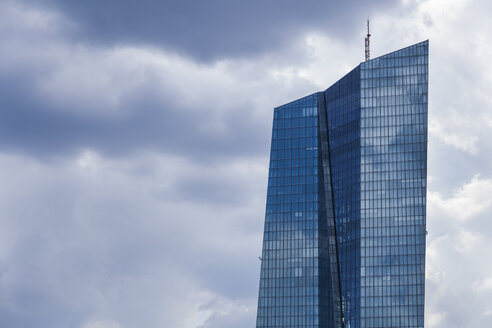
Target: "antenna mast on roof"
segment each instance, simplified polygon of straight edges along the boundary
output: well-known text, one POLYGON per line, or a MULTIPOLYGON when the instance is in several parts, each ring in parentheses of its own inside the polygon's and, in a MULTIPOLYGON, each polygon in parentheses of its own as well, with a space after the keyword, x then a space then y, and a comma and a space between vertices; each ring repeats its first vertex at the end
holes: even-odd
POLYGON ((365 61, 368 61, 370 58, 370 37, 371 35, 369 29, 369 18, 367 21, 367 35, 365 38, 365 61))

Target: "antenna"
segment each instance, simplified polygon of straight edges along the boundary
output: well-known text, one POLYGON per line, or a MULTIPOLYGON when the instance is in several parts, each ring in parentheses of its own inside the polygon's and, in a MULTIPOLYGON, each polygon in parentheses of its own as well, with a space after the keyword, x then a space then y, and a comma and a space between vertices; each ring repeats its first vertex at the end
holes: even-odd
POLYGON ((365 38, 365 61, 371 60, 370 59, 370 36, 371 36, 369 28, 369 18, 367 21, 367 35, 365 38))

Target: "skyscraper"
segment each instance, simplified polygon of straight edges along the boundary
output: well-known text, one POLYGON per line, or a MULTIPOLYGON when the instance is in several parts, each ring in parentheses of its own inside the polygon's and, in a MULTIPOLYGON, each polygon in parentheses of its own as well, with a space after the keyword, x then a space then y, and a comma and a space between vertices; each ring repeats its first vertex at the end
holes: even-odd
POLYGON ((370 327, 424 327, 424 291, 425 269, 427 145, 428 40, 362 63, 325 91, 312 94, 274 109, 274 114, 257 317, 257 327, 365 328, 370 327))

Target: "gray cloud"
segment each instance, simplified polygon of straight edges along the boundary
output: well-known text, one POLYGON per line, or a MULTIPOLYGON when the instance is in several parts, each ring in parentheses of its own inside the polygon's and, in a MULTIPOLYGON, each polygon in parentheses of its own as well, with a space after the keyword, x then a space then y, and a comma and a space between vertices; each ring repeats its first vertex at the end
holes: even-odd
MULTIPOLYGON (((4 46, 0 52, 3 63, 0 67, 0 105, 3 109, 0 113, 0 147, 10 151, 18 151, 41 157, 68 156, 82 149, 91 148, 116 156, 120 156, 144 149, 176 154, 201 160, 214 160, 222 157, 261 156, 267 152, 271 113, 264 109, 274 107, 272 100, 259 92, 271 87, 273 92, 279 92, 274 86, 284 83, 274 76, 280 67, 278 62, 271 57, 258 62, 245 60, 204 66, 154 48, 137 48, 133 46, 105 47, 80 46, 56 31, 69 25, 66 20, 52 13, 24 7, 4 5, 4 29, 13 32, 5 35, 4 46), (33 17, 38 18, 19 27, 17 21, 29 21, 33 17), (271 65, 272 73, 265 70, 265 65, 271 65)), ((304 79, 300 79, 288 88, 297 92, 315 88, 304 79)))
MULTIPOLYGON (((72 99, 58 101, 44 94, 34 76, 38 73, 47 84, 50 77, 43 71, 43 67, 36 67, 35 71, 17 70, 13 71, 5 70, 0 78, 0 105, 3 109, 0 113, 0 147, 15 151, 22 151, 37 156, 45 156, 65 154, 85 148, 93 148, 117 155, 143 149, 151 149, 204 159, 212 159, 218 155, 225 156, 234 156, 258 153, 258 149, 264 151, 268 148, 264 141, 269 133, 264 127, 262 134, 252 133, 259 126, 267 127, 268 123, 259 121, 252 116, 248 106, 252 106, 251 102, 236 103, 231 102, 227 112, 218 115, 213 103, 202 102, 191 109, 178 102, 181 94, 172 95, 173 90, 166 90, 166 86, 152 74, 146 74, 144 82, 125 90, 116 89, 120 94, 116 111, 109 105, 104 103, 106 96, 114 90, 101 90, 92 98, 72 99), (222 131, 214 131, 214 125, 221 125, 226 128, 222 131), (210 128, 204 128, 204 124, 208 124, 210 128)), ((63 96, 63 91, 55 86, 54 97, 63 96)), ((74 81, 64 79, 55 83, 67 85, 74 81)), ((84 93, 83 86, 75 84, 74 88, 79 88, 79 92, 84 93)), ((98 62, 94 62, 94 72, 98 69, 98 62)), ((59 58, 50 58, 51 63, 59 58)), ((195 89, 188 92, 198 94, 195 89)), ((70 61, 68 56, 61 60, 70 61)), ((131 75, 124 78, 131 80, 131 75)))
POLYGON ((297 41, 308 31, 316 30, 325 32, 342 39, 353 36, 361 22, 370 12, 375 12, 383 8, 396 7, 397 3, 386 0, 373 1, 367 4, 355 0, 343 1, 326 1, 312 0, 300 2, 295 0, 281 1, 257 1, 231 2, 215 0, 207 1, 166 1, 158 2, 150 0, 138 1, 96 1, 72 2, 49 0, 40 2, 50 8, 58 9, 67 14, 77 25, 75 36, 93 43, 115 43, 152 44, 170 49, 199 60, 208 60, 241 56, 249 56, 287 45, 297 41))
POLYGON ((374 56, 430 37, 431 41, 429 177, 427 327, 474 327, 491 322, 492 269, 486 261, 490 237, 490 159, 492 118, 490 111, 490 27, 483 24, 490 4, 480 0, 467 2, 438 0, 404 3, 379 1, 370 5, 354 2, 273 2, 221 3, 217 1, 197 2, 190 6, 188 2, 69 2, 55 1, 8 1, 0 3, 0 180, 0 316, 1 327, 73 327, 82 328, 189 327, 209 328, 254 326, 265 196, 272 107, 326 87, 357 64, 362 55, 363 20, 372 11, 374 56))
MULTIPOLYGON (((156 155, 152 155, 126 160, 107 160, 93 153, 84 153, 76 159, 48 165, 37 162, 26 162, 15 156, 1 156, 2 179, 11 188, 0 190, 2 239, 0 265, 2 272, 0 319, 4 327, 37 326, 82 327, 86 322, 111 320, 124 327, 171 325, 175 327, 190 327, 185 319, 210 310, 201 309, 217 295, 229 303, 254 298, 256 293, 258 261, 250 252, 254 250, 259 254, 261 221, 252 219, 261 215, 261 197, 245 199, 242 205, 232 204, 218 212, 213 204, 196 204, 193 200, 167 201, 154 196, 162 188, 175 189, 180 177, 188 172, 182 162, 156 155), (141 167, 151 166, 153 162, 163 163, 162 169, 152 174, 141 175, 141 167), (19 167, 16 176, 12 167, 19 167)), ((242 179, 256 179, 257 170, 250 170, 248 176, 230 173, 240 184, 242 179)))
MULTIPOLYGON (((213 121, 206 103, 202 108, 194 108, 193 112, 185 110, 180 105, 174 104, 172 99, 164 99, 158 95, 159 91, 143 85, 126 97, 119 109, 125 112, 111 117, 89 117, 78 112, 67 111, 62 106, 52 106, 36 94, 36 90, 31 89, 27 77, 23 80, 9 79, 0 79, 0 105, 3 109, 0 113, 0 147, 12 151, 20 151, 42 157, 65 154, 70 155, 81 149, 94 148, 116 156, 144 149, 153 149, 159 151, 178 154, 203 160, 211 160, 219 156, 244 156, 264 154, 267 147, 264 143, 269 133, 265 128, 262 134, 254 133, 258 125, 267 127, 267 122, 259 122, 248 115, 247 108, 242 107, 219 118, 228 129, 215 134, 203 129, 203 123, 213 121)), ((79 103, 73 107, 84 106, 79 103)))
POLYGON ((216 298, 207 303, 202 306, 202 310, 212 310, 213 314, 208 318, 204 324, 197 328, 223 328, 232 327, 243 328, 254 327, 256 323, 254 315, 254 311, 256 307, 256 304, 247 304, 251 302, 243 301, 239 304, 229 302, 216 298))

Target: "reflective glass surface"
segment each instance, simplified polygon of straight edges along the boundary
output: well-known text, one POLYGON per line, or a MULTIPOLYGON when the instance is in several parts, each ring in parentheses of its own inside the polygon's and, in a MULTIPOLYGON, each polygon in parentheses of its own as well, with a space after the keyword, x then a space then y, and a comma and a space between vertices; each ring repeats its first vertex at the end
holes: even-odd
POLYGON ((360 121, 361 147, 360 187, 361 193, 360 248, 360 306, 361 318, 360 327, 424 327, 424 291, 426 218, 427 109, 428 53, 428 41, 421 43, 361 64, 361 117, 360 121))
POLYGON ((319 327, 319 265, 318 226, 319 222, 318 193, 319 160, 318 151, 318 94, 314 94, 274 109, 274 117, 264 233, 257 321, 257 327, 319 327))
POLYGON ((346 327, 424 327, 424 301, 426 210, 428 40, 361 64, 325 91, 305 97, 274 109, 274 113, 257 319, 257 327, 346 327))

